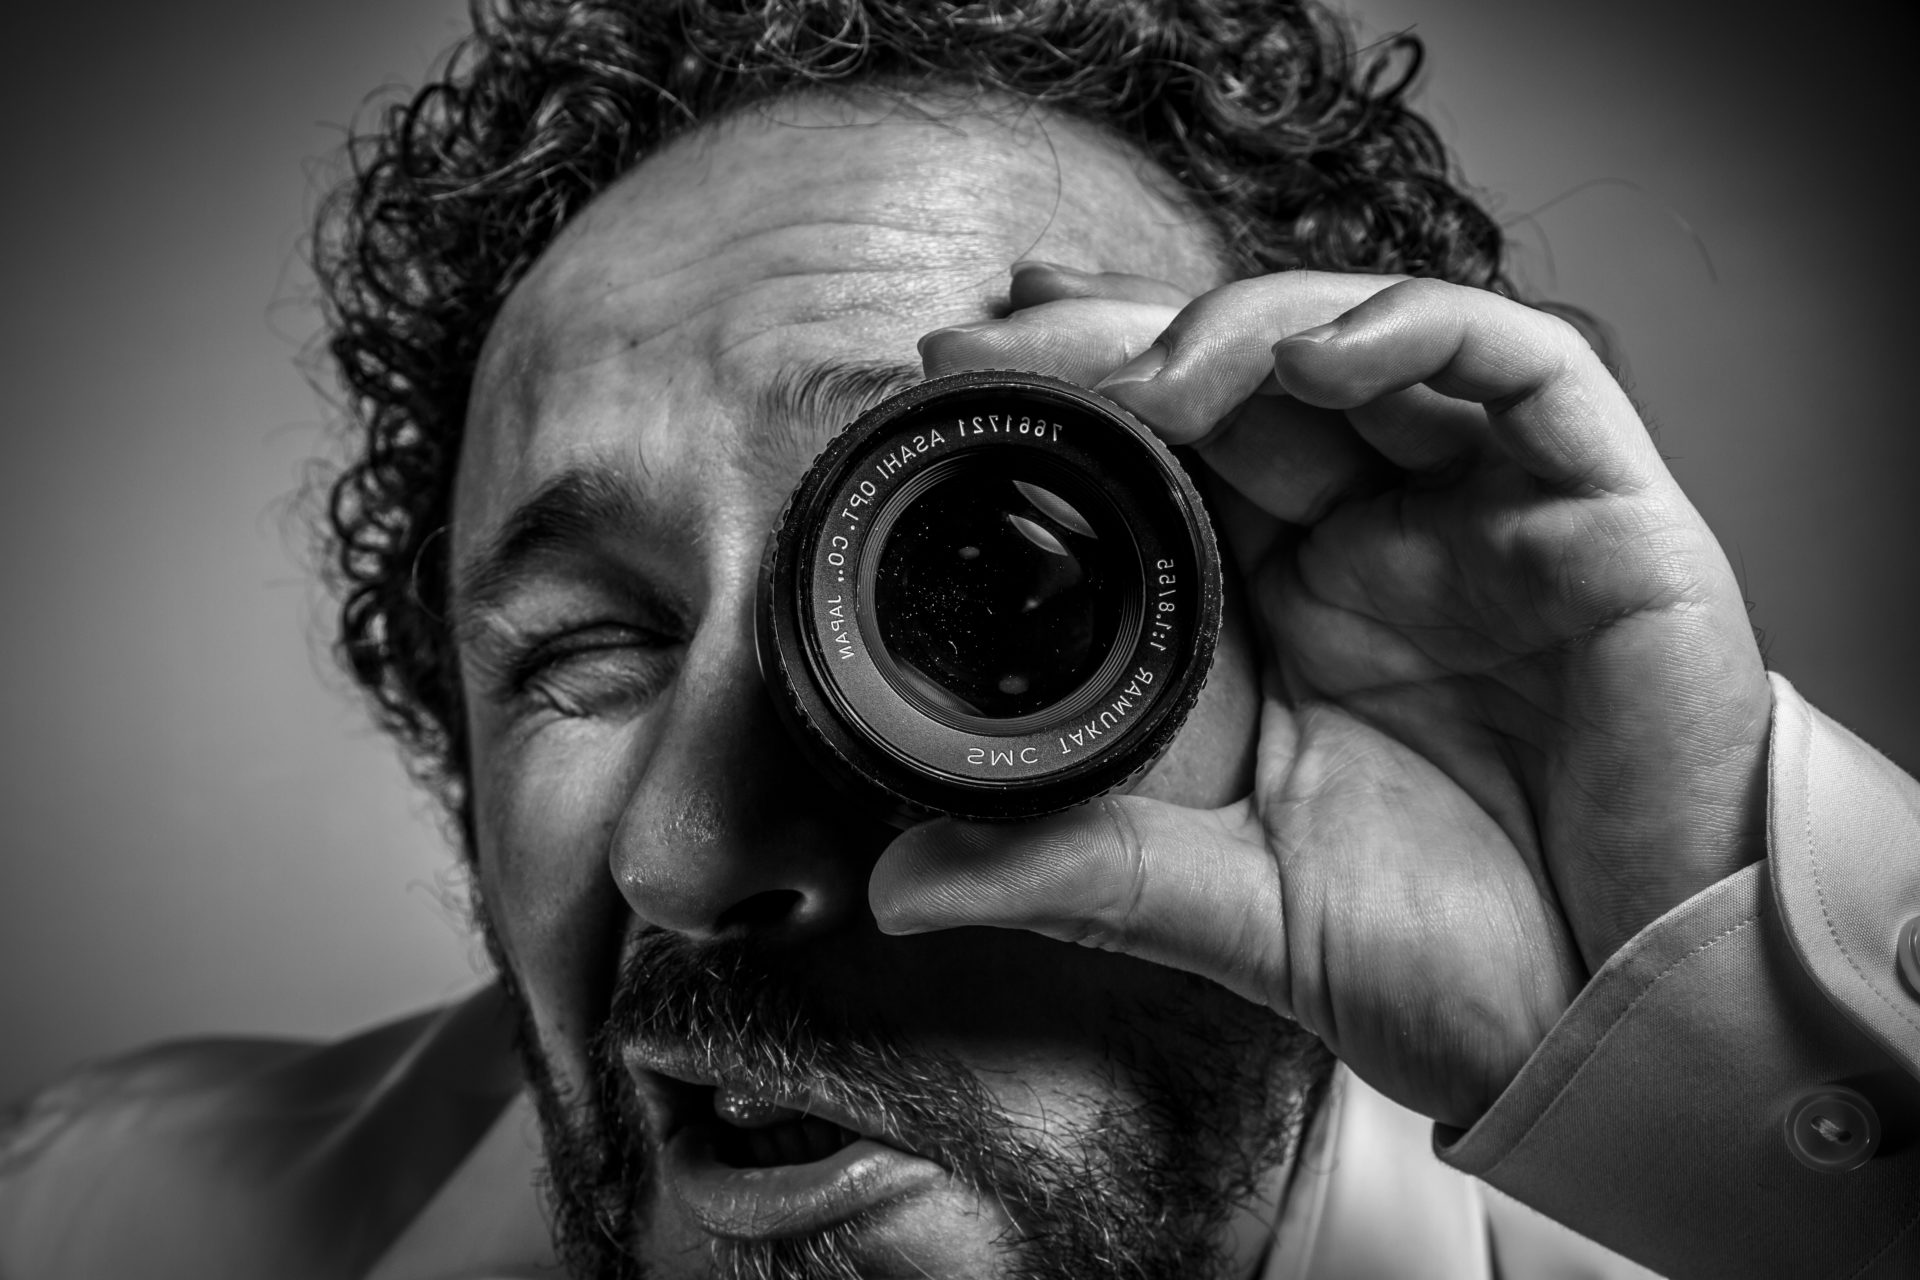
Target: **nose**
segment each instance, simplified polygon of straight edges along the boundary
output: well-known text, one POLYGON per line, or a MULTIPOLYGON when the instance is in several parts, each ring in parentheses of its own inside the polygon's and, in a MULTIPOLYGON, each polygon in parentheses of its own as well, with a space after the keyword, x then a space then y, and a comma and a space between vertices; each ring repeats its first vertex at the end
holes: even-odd
POLYGON ((778 721, 754 657, 750 602, 743 602, 721 628, 708 617, 691 645, 662 724, 614 834, 609 867, 629 907, 643 922, 701 941, 751 933, 777 943, 824 932, 867 918, 867 876, 892 830, 846 801, 802 758, 778 721))

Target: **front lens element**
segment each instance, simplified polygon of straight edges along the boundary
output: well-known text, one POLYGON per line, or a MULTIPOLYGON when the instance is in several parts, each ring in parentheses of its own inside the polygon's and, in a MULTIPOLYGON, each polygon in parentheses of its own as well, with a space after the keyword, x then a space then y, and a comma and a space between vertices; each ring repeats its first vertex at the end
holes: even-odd
POLYGON ((756 610, 756 643, 776 711, 821 773, 901 826, 940 812, 970 819, 1016 819, 1054 812, 1125 784, 1153 763, 1178 731, 1205 678, 1220 617, 1220 566, 1212 531, 1194 485, 1164 445, 1123 410, 1095 393, 1044 375, 986 370, 932 380, 879 404, 833 438, 801 479, 767 542, 756 610))
POLYGON ((1132 560, 1116 542, 1124 534, 1104 518, 1106 538, 1086 511, 1046 484, 976 467, 945 478, 917 497, 896 519, 878 558, 873 613, 887 651, 917 696, 952 714, 993 719, 1021 718, 1054 705, 1076 692, 1098 671, 1115 644, 1125 587, 1115 572, 1132 560))

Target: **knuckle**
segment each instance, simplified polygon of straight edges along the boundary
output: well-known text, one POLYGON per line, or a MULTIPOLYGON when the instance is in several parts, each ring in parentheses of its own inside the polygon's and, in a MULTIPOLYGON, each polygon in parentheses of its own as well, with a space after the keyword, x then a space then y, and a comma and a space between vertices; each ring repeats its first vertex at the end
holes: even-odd
POLYGON ((1183 307, 1167 327, 1167 337, 1176 342, 1187 334, 1220 325, 1234 323, 1238 318, 1257 313, 1262 309, 1273 277, 1255 277, 1230 282, 1197 296, 1183 307))
POLYGON ((1399 297, 1423 301, 1459 303, 1480 292, 1469 287, 1434 277, 1406 277, 1382 291, 1399 297))
POLYGON ((1585 335, 1565 317, 1550 312, 1535 310, 1542 328, 1559 347, 1572 352, 1584 352, 1591 349, 1585 335))
POLYGON ((1405 277, 1387 286, 1367 301, 1370 308, 1404 310, 1430 317, 1465 316, 1474 301, 1472 295, 1478 291, 1443 280, 1426 277, 1405 277))
POLYGON ((1588 363, 1598 364, 1598 359, 1587 338, 1574 324, 1558 314, 1528 308, 1540 343, 1551 356, 1557 372, 1568 372, 1588 363))
POLYGON ((1103 829, 1101 837, 1088 843, 1083 854, 1091 865, 1085 869, 1097 876, 1087 914, 1089 921, 1113 934, 1125 934, 1127 923, 1136 918, 1146 894, 1147 871, 1142 836, 1125 805, 1109 797, 1098 802, 1103 829))
POLYGON ((1265 333, 1282 317, 1299 329, 1320 323, 1381 295, 1407 287, 1432 285, 1444 290, 1457 288, 1440 281, 1424 281, 1396 274, 1377 274, 1296 269, 1230 281, 1198 296, 1181 309, 1166 330, 1169 344, 1176 345, 1188 335, 1220 331, 1265 333))

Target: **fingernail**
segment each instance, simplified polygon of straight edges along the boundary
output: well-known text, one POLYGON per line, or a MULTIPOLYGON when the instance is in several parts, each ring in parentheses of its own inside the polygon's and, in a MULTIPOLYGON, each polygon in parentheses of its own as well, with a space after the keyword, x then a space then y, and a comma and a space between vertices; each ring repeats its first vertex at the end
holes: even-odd
POLYGON ((1130 385, 1147 383, 1157 377, 1167 362, 1169 352, 1165 346, 1157 342, 1096 384, 1094 390, 1099 391, 1130 385))
POLYGON ((1003 322, 996 320, 987 320, 942 328, 927 333, 918 340, 917 349, 923 357, 928 344, 945 336, 978 333, 994 328, 1003 322))
POLYGON ((895 895, 889 893, 877 899, 871 896, 871 885, 869 907, 881 932, 890 935, 906 935, 926 931, 931 926, 916 912, 905 908, 895 895))
POLYGON ((1079 269, 1048 261, 1033 259, 1023 259, 1014 263, 1011 268, 1011 274, 1017 274, 1023 270, 1042 269, 1069 275, 1080 276, 1088 273, 1079 269))
POLYGON ((1339 334, 1344 326, 1337 320, 1290 335, 1274 345, 1275 350, 1288 343, 1305 343, 1313 345, 1321 344, 1339 334))

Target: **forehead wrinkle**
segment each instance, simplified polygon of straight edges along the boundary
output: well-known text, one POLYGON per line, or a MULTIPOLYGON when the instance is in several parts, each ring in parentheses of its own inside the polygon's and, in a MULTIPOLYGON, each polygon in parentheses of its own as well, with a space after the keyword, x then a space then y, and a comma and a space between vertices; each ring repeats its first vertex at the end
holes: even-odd
MULTIPOLYGON (((867 294, 819 292, 811 306, 777 315, 749 314, 730 317, 706 340, 703 349, 723 381, 737 382, 734 366, 751 367, 751 357, 743 354, 744 349, 765 343, 783 347, 795 344, 812 328, 822 328, 850 349, 896 347, 902 362, 915 352, 914 339, 898 334, 899 321, 909 321, 917 331, 935 327, 925 317, 938 316, 940 325, 990 318, 995 298, 993 277, 970 284, 934 285, 926 281, 915 282, 914 287, 886 291, 884 303, 867 294), (979 304, 963 316, 947 314, 952 304, 977 299, 979 304)), ((998 301, 1005 303, 1005 290, 999 290, 998 301)))
MULTIPOLYGON (((884 132, 849 158, 853 167, 829 180, 803 174, 773 189, 756 188, 746 179, 749 204, 730 208, 724 220, 713 217, 717 193, 690 194, 716 180, 709 172, 690 182, 679 175, 686 166, 680 142, 652 155, 607 189, 555 242, 563 252, 587 244, 628 238, 637 212, 651 225, 648 249, 670 253, 698 245, 700 257, 684 257, 660 271, 734 252, 762 238, 839 227, 898 233, 920 244, 958 235, 977 235, 1020 242, 1051 221, 1068 192, 1061 159, 1049 133, 1045 162, 1017 147, 995 146, 992 137, 970 139, 987 153, 946 158, 937 147, 903 149, 884 132)), ((762 147, 767 139, 743 138, 739 129, 712 126, 701 131, 703 148, 724 149, 733 138, 762 147)), ((830 137, 874 126, 829 125, 817 131, 830 137)), ((755 156, 734 162, 752 176, 762 167, 755 156)), ((770 131, 814 132, 791 124, 768 125, 770 131)), ((1104 203, 1096 198, 1086 207, 1104 214, 1104 203)), ((955 138, 969 140, 966 131, 955 129, 955 138)))
MULTIPOLYGON (((1011 136, 1003 120, 979 131, 963 116, 894 122, 934 127, 938 145, 903 150, 894 129, 826 120, 739 118, 712 125, 648 158, 601 196, 546 256, 547 311, 571 314, 554 338, 620 350, 705 320, 721 332, 717 355, 783 321, 830 320, 859 309, 910 315, 916 305, 933 310, 956 299, 991 307, 1006 263, 1044 248, 1090 266, 1144 268, 1147 264, 1118 261, 1100 242, 1122 231, 1114 222, 1115 182, 1123 183, 1135 236, 1180 228, 1205 243, 1205 225, 1152 182, 1154 167, 1108 130, 1076 120, 1054 120, 1022 103, 1011 136), (875 146, 854 149, 856 170, 829 185, 805 176, 780 199, 761 182, 748 185, 757 196, 715 218, 711 184, 736 182, 740 166, 715 170, 710 163, 734 144, 763 149, 780 134, 837 137, 871 129, 875 146), (947 163, 948 141, 980 150, 965 167, 947 163), (1062 151, 1068 134, 1074 139, 1072 167, 1062 151), (801 280, 816 287, 781 289, 780 283, 801 280), (1076 183, 1063 180, 1069 167, 1083 175, 1076 183)), ((585 363, 577 349, 565 354, 564 363, 585 363)))
MULTIPOLYGON (((643 284, 671 288, 683 273, 722 264, 776 279, 800 267, 854 273, 876 266, 906 273, 963 266, 985 256, 997 271, 1047 238, 1070 212, 1068 234, 1077 240, 1106 226, 1113 214, 1112 179, 1122 173, 1133 197, 1147 195, 1158 225, 1179 221, 1177 212, 1140 182, 1128 160, 1104 137, 1092 145, 1092 190, 1081 193, 1064 180, 1065 167, 1051 128, 1038 130, 1046 152, 1001 143, 994 129, 980 136, 956 125, 948 130, 960 142, 978 145, 980 152, 955 165, 939 147, 905 152, 884 130, 869 149, 853 151, 855 168, 828 181, 805 175, 775 192, 741 178, 750 199, 716 219, 710 183, 721 181, 702 164, 697 182, 679 178, 688 165, 679 143, 649 158, 613 186, 558 244, 559 255, 596 274, 589 261, 625 258, 649 277, 643 284)), ((765 148, 767 139, 744 134, 737 121, 703 130, 696 153, 706 155, 737 142, 765 148)), ((837 137, 864 126, 823 125, 816 129, 785 122, 763 126, 772 134, 784 131, 837 137)), ((751 154, 743 164, 748 175, 760 171, 751 154)))
MULTIPOLYGON (((725 246, 680 262, 649 278, 620 281, 602 290, 589 306, 558 306, 573 286, 567 272, 541 282, 547 305, 528 305, 536 323, 513 343, 510 364, 499 349, 483 354, 482 371, 489 374, 519 374, 518 397, 527 398, 533 384, 576 373, 686 333, 707 332, 707 353, 718 359, 772 328, 836 320, 853 314, 877 312, 906 316, 981 288, 1002 288, 996 237, 981 229, 939 235, 899 226, 900 244, 863 262, 843 256, 822 263, 799 253, 783 255, 785 261, 736 272, 733 280, 696 290, 676 288, 677 279, 699 273, 727 255, 725 246), (981 263, 979 275, 965 282, 953 281, 944 272, 981 263), (671 297, 673 305, 634 306, 628 301, 637 297, 655 301, 671 297), (987 242, 984 255, 973 242, 987 242)), ((785 227, 729 242, 736 247, 785 232, 804 232, 807 228, 785 227)))
MULTIPOLYGON (((1064 185, 1064 165, 1048 124, 1050 115, 1031 102, 1011 101, 1012 112, 991 109, 990 100, 972 94, 950 103, 947 110, 929 110, 938 94, 896 98, 863 108, 848 100, 825 98, 802 89, 717 118, 669 143, 609 189, 624 196, 645 198, 654 192, 642 179, 651 166, 657 186, 692 192, 727 176, 715 163, 729 148, 780 146, 781 135, 840 135, 852 129, 865 141, 849 159, 854 167, 829 183, 800 183, 801 196, 837 200, 839 191, 851 183, 886 195, 868 211, 904 210, 913 230, 929 225, 929 215, 952 214, 979 206, 1000 209, 1020 199, 1034 205, 1052 204, 1064 185), (941 195, 956 186, 975 192, 982 170, 995 171, 1002 180, 988 201, 945 201, 941 195), (1039 160, 1042 149, 1051 187, 1044 200, 1034 200, 1030 181, 1011 181, 1039 160)), ((1071 126, 1099 136, 1104 147, 1133 150, 1120 134, 1076 120, 1071 126)), ((789 206, 770 200, 758 206, 762 221, 784 219, 789 206)), ((808 221, 831 221, 833 205, 809 207, 808 221)), ((707 230, 702 205, 692 225, 707 230)))
POLYGON ((787 311, 795 320, 830 319, 851 306, 866 306, 913 292, 937 292, 949 286, 928 274, 967 267, 986 258, 995 274, 1002 270, 1001 251, 1016 241, 984 225, 938 229, 850 219, 833 219, 791 224, 731 238, 711 252, 666 269, 651 279, 619 287, 620 294, 657 287, 687 272, 737 253, 733 279, 706 287, 714 295, 692 310, 675 312, 672 324, 751 298, 759 290, 798 281, 819 282, 818 301, 811 309, 805 304, 787 311), (818 233, 822 227, 857 228, 865 234, 847 240, 822 244, 818 233), (784 238, 800 242, 791 249, 778 243, 784 238), (891 283, 875 284, 879 277, 895 277, 891 283))

